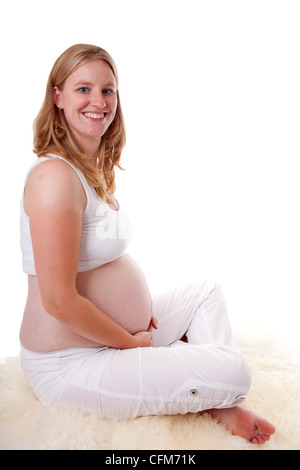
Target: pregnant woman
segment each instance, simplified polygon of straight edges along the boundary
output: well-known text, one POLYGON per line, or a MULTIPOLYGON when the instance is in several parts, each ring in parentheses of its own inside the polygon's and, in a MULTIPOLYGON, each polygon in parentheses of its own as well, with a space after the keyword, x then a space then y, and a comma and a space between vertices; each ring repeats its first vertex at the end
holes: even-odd
POLYGON ((28 274, 28 296, 20 332, 22 366, 28 382, 36 396, 46 405, 77 408, 113 419, 124 419, 150 415, 207 412, 231 431, 255 443, 265 443, 274 431, 272 424, 239 405, 249 392, 250 376, 246 361, 233 340, 223 296, 220 287, 211 282, 195 283, 152 298, 142 271, 125 251, 131 239, 130 224, 114 196, 115 186, 115 166, 120 166, 121 153, 125 143, 125 130, 118 89, 118 77, 115 64, 107 52, 96 46, 79 44, 69 48, 57 59, 49 76, 45 99, 34 126, 34 150, 38 157, 28 172, 21 204, 21 242, 24 272, 28 274))

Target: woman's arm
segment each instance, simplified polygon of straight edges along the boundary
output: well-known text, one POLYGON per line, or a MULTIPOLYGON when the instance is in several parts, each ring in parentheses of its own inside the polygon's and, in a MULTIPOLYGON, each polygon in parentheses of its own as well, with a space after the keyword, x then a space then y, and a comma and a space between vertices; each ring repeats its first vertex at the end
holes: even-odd
POLYGON ((36 272, 43 304, 46 311, 78 334, 99 344, 103 344, 120 349, 148 346, 152 346, 152 335, 150 331, 142 332, 132 335, 125 330, 91 302, 79 294, 76 288, 76 280, 78 263, 81 229, 82 213, 86 204, 86 196, 79 179, 73 169, 64 162, 58 160, 45 162, 34 169, 28 179, 24 200, 24 207, 29 217, 36 272))

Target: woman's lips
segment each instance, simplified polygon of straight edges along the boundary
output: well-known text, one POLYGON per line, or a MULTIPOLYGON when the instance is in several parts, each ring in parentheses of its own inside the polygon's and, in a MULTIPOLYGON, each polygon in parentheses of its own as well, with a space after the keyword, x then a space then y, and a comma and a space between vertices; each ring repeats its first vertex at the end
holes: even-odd
POLYGON ((84 115, 84 116, 91 119, 100 120, 104 118, 106 114, 107 113, 96 113, 86 112, 82 114, 84 115))

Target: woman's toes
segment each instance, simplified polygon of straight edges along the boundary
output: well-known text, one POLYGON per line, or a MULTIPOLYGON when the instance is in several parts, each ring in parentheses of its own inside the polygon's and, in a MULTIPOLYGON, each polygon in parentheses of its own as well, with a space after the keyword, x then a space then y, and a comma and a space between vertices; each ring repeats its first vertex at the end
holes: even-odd
POLYGON ((270 440, 270 435, 264 434, 262 435, 260 434, 250 440, 254 444, 261 444, 265 443, 265 442, 270 440))

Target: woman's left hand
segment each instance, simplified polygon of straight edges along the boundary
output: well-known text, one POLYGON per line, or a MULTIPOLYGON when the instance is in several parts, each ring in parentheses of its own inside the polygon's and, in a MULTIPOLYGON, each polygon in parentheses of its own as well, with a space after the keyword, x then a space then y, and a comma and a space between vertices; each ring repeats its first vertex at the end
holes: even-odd
POLYGON ((150 332, 154 329, 158 329, 158 321, 156 317, 152 314, 151 320, 148 328, 147 331, 150 332))

